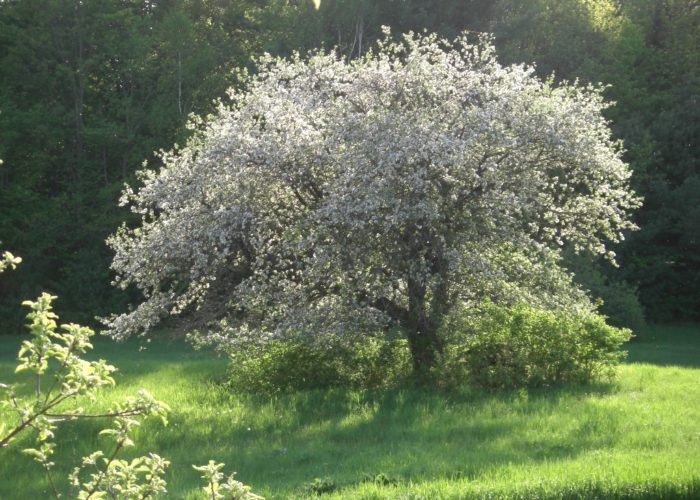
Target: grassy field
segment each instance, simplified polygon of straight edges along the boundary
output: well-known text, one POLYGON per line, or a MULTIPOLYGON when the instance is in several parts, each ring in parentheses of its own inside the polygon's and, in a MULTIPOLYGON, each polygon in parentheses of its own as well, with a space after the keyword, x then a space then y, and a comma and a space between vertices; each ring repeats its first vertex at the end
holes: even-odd
MULTIPOLYGON (((629 346, 630 355, 614 383, 580 387, 496 393, 468 391, 447 393, 411 388, 376 391, 339 390, 306 392, 268 398, 231 393, 217 383, 225 374, 225 362, 206 353, 195 353, 181 343, 154 342, 142 353, 136 344, 117 345, 100 338, 95 352, 120 368, 116 388, 102 393, 92 409, 103 408, 144 386, 173 408, 168 428, 149 423, 136 434, 137 447, 132 453, 156 452, 173 462, 167 477, 170 498, 198 498, 199 477, 190 464, 205 464, 210 458, 227 463, 227 471, 238 471, 237 478, 268 498, 307 497, 326 487, 333 498, 700 498, 700 326, 649 328, 644 337, 629 346)), ((30 443, 25 439, 0 452, 0 499, 45 498, 46 486, 40 468, 17 451, 30 443)), ((82 456, 100 447, 99 422, 66 423, 58 432, 57 477, 65 477, 82 456)), ((19 337, 0 337, 0 382, 19 381, 13 374, 19 337)))

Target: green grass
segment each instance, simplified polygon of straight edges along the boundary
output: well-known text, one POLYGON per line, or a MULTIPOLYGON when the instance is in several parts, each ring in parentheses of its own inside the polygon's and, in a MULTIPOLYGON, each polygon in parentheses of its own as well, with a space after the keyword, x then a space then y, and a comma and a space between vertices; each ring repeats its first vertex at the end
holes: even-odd
MULTIPOLYGON (((238 471, 237 479, 253 486, 256 492, 270 498, 309 497, 306 487, 316 478, 327 478, 336 488, 328 497, 352 498, 700 498, 700 327, 653 327, 629 346, 630 357, 614 383, 553 389, 491 393, 469 391, 442 393, 427 389, 410 388, 375 391, 339 390, 305 392, 269 398, 232 393, 217 383, 225 373, 226 362, 206 353, 195 353, 182 343, 153 342, 147 351, 139 352, 137 344, 116 345, 103 339, 97 342, 96 353, 120 368, 116 388, 102 393, 92 409, 103 408, 143 386, 174 408, 167 429, 153 422, 138 430, 134 455, 153 450, 173 462, 167 477, 170 498, 197 498, 198 473, 190 467, 213 459, 227 463, 226 471, 238 471), (366 481, 382 472, 384 481, 366 481)), ((40 468, 17 451, 30 443, 28 437, 0 453, 0 499, 45 498, 47 489, 40 468)), ((57 477, 65 477, 82 456, 100 447, 99 422, 69 422, 58 430, 57 477)), ((19 337, 0 337, 0 381, 19 380, 12 374, 19 337)))

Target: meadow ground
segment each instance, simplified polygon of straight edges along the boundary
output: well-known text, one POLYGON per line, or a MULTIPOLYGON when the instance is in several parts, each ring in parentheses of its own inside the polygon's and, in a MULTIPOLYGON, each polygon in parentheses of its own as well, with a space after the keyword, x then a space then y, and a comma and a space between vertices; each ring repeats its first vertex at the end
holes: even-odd
MULTIPOLYGON (((239 394, 223 388, 219 382, 225 375, 226 361, 191 349, 182 342, 153 341, 143 353, 136 342, 118 345, 102 338, 96 341, 96 355, 118 366, 117 387, 101 393, 96 403, 85 403, 92 410, 102 409, 143 387, 173 407, 168 428, 152 422, 139 429, 131 455, 154 451, 171 461, 167 478, 170 498, 198 499, 199 477, 190 464, 205 464, 210 458, 226 463, 226 471, 238 471, 237 478, 268 498, 306 497, 325 489, 338 498, 700 498, 700 326, 648 327, 643 337, 626 346, 630 353, 613 383, 551 389, 489 393, 467 390, 446 393, 427 389, 355 390, 315 391, 268 397, 239 394)), ((0 453, 0 499, 46 498, 46 484, 40 467, 18 451, 31 444, 27 436, 0 453)), ((68 422, 59 428, 56 476, 64 479, 81 458, 105 443, 97 434, 104 424, 96 421, 68 422)), ((4 336, 0 338, 0 382, 21 381, 13 372, 20 337, 4 336)))

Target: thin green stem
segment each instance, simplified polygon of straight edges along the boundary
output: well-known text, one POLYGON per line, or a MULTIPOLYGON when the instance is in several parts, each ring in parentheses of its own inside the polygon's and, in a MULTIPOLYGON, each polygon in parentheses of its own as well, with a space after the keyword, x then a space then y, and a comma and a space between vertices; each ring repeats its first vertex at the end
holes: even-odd
POLYGON ((0 448, 7 447, 11 439, 18 434, 31 425, 39 416, 46 415, 50 409, 76 394, 75 391, 66 395, 60 395, 53 399, 50 403, 34 414, 29 416, 26 420, 24 420, 7 435, 4 438, 0 439, 0 448))
POLYGON ((66 365, 70 355, 71 355, 76 345, 76 340, 74 337, 68 349, 66 356, 60 366, 58 370, 53 383, 49 389, 46 396, 44 404, 49 400, 50 395, 53 391, 60 380, 59 376, 60 372, 64 369, 66 365))
POLYGON ((135 416, 143 414, 142 410, 135 409, 122 412, 115 412, 99 414, 66 413, 46 413, 45 416, 53 418, 78 419, 79 418, 101 418, 120 417, 135 416))
POLYGON ((111 464, 114 460, 124 444, 124 440, 122 439, 116 443, 115 449, 108 459, 103 470, 100 471, 100 474, 92 488, 88 494, 86 500, 90 499, 96 492, 107 473, 111 464))
POLYGON ((50 471, 50 467, 46 464, 44 464, 44 466, 52 491, 53 494, 56 499, 60 498, 60 494, 58 492, 54 481, 50 471))

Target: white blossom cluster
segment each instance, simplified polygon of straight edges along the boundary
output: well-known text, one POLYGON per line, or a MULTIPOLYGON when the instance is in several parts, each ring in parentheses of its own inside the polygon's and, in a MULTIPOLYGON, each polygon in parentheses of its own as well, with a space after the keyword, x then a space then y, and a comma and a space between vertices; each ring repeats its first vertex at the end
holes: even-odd
POLYGON ((126 189, 122 201, 143 217, 139 228, 122 227, 108 242, 116 252, 113 264, 119 286, 136 285, 146 299, 130 312, 106 320, 115 338, 146 331, 166 316, 185 313, 216 326, 204 331, 209 340, 222 346, 294 335, 334 335, 360 331, 392 321, 409 328, 434 323, 453 301, 476 296, 517 268, 522 278, 532 262, 540 278, 520 280, 533 296, 546 294, 546 275, 566 281, 559 269, 549 271, 538 261, 557 266, 559 250, 564 243, 601 254, 609 253, 605 243, 621 241, 623 231, 634 227, 627 214, 640 203, 629 187, 630 168, 621 160, 621 145, 611 139, 601 89, 539 80, 530 66, 500 66, 488 38, 471 45, 465 35, 450 43, 430 35, 405 35, 400 42, 391 42, 389 34, 374 51, 350 63, 334 53, 319 52, 289 60, 263 56, 258 74, 246 79, 246 91, 230 94, 232 105, 221 105, 215 115, 193 122, 194 135, 187 145, 162 154, 162 169, 144 172, 140 190, 126 189))

